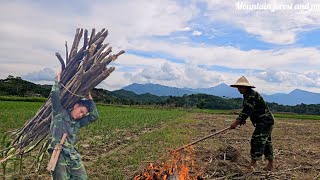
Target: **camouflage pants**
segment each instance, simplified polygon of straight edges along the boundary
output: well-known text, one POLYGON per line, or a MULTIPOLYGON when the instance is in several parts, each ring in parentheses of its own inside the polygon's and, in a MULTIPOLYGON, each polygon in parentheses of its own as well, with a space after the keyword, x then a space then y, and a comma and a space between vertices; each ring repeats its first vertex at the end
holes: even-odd
POLYGON ((256 127, 253 133, 251 141, 251 159, 255 160, 259 160, 262 159, 262 155, 264 155, 266 160, 272 160, 274 159, 272 143, 271 137, 273 126, 273 125, 256 124, 256 127))
POLYGON ((52 173, 53 179, 56 180, 67 180, 71 179, 80 180, 84 180, 88 179, 83 163, 82 163, 80 158, 78 159, 71 159, 70 156, 61 153, 58 160, 57 164, 54 171, 52 173))

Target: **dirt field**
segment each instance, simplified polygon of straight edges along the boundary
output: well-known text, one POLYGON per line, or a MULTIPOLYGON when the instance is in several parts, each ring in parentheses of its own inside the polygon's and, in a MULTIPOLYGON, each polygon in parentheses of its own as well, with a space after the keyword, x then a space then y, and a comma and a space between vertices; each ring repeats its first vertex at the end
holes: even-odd
MULTIPOLYGON (((219 135, 214 138, 198 144, 195 150, 197 157, 202 160, 206 164, 203 176, 206 179, 313 179, 320 178, 320 121, 304 120, 277 119, 272 134, 275 159, 275 168, 273 172, 266 172, 261 169, 266 166, 266 162, 260 161, 255 173, 248 169, 248 165, 250 161, 250 139, 254 128, 249 120, 247 124, 235 130, 231 130, 226 133, 219 135), (223 158, 226 152, 225 159, 223 158)), ((223 128, 230 123, 225 119, 234 119, 235 116, 197 114, 193 118, 203 121, 195 126, 190 126, 190 128, 198 129, 199 137, 204 136, 205 132, 218 130, 223 128)))
MULTIPOLYGON (((250 140, 254 128, 248 119, 247 124, 234 130, 230 130, 194 145, 191 153, 189 149, 181 152, 182 156, 190 160, 194 161, 194 167, 189 167, 189 175, 191 179, 287 179, 315 179, 320 177, 320 121, 312 120, 277 119, 273 131, 273 143, 275 158, 275 165, 273 173, 261 170, 266 166, 266 161, 260 161, 254 173, 247 166, 250 161, 250 140)), ((188 132, 194 132, 192 138, 188 142, 194 141, 229 126, 229 124, 237 117, 232 115, 226 115, 206 114, 191 114, 189 118, 194 122, 190 123, 179 123, 170 128, 181 129, 186 129, 185 135, 187 136, 188 132)), ((151 128, 139 134, 126 134, 114 144, 108 145, 109 149, 99 155, 105 157, 117 151, 122 151, 122 154, 131 153, 134 149, 134 145, 128 145, 126 142, 130 139, 137 138, 145 133, 153 133, 153 129, 165 128, 165 124, 160 126, 151 128)), ((132 179, 137 173, 138 169, 134 170, 130 167, 126 167, 126 179, 132 179)), ((97 168, 89 169, 92 174, 95 170, 96 178, 101 170, 97 168)), ((163 162, 163 157, 158 157, 158 163, 163 162)), ((85 157, 94 158, 91 154, 84 154, 85 157)), ((140 166, 140 171, 145 167, 140 166)), ((102 147, 96 149, 106 149, 102 147)), ((153 143, 147 146, 151 147, 153 143)), ((88 165, 92 163, 87 162, 88 165)))
MULTIPOLYGON (((194 145, 191 150, 181 151, 181 157, 185 158, 189 162, 188 179, 298 179, 320 179, 320 121, 315 120, 281 119, 276 119, 272 137, 275 156, 275 168, 273 172, 268 172, 261 170, 267 163, 263 161, 259 162, 256 171, 252 172, 248 167, 250 160, 250 140, 254 128, 251 124, 250 120, 247 120, 247 124, 234 130, 230 130, 194 145)), ((229 126, 236 117, 235 115, 222 115, 202 113, 189 113, 184 117, 146 128, 142 131, 117 131, 112 140, 108 140, 98 135, 88 138, 91 141, 81 141, 79 147, 82 158, 87 170, 90 179, 132 179, 138 174, 143 171, 148 161, 161 163, 163 159, 163 154, 166 150, 180 147, 180 144, 187 144, 229 126), (175 139, 182 142, 174 141, 175 139)), ((43 168, 36 176, 35 173, 28 173, 21 179, 50 179, 49 173, 43 168)), ((82 139, 87 139, 83 137, 86 134, 82 134, 82 139)), ((179 179, 177 178, 169 177, 169 179, 179 179)))

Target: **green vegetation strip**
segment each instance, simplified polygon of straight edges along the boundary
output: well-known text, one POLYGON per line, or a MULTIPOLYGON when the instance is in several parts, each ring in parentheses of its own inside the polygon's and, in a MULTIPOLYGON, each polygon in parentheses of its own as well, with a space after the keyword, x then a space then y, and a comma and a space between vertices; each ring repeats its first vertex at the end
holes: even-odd
POLYGON ((31 102, 44 102, 48 99, 47 98, 41 97, 27 97, 11 96, 0 96, 0 101, 16 101, 31 102))
POLYGON ((277 118, 293 119, 311 120, 320 120, 320 115, 308 115, 292 114, 274 114, 274 117, 277 118))
MULTIPOLYGON (((293 119, 310 120, 320 120, 320 115, 306 115, 302 114, 288 113, 274 113, 274 117, 276 118, 293 119)), ((190 109, 189 112, 197 113, 201 113, 218 114, 231 115, 235 115, 241 111, 237 110, 219 110, 201 109, 190 109)))

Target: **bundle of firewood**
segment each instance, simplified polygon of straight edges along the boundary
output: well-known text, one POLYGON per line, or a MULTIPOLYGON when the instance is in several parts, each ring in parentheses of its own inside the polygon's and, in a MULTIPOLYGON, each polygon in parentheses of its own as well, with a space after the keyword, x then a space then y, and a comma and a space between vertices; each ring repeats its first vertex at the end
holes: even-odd
MULTIPOLYGON (((87 30, 77 29, 71 49, 69 54, 67 43, 65 44, 66 50, 66 56, 65 61, 58 52, 56 54, 62 66, 61 79, 61 92, 60 96, 62 101, 62 104, 65 109, 69 109, 73 107, 76 102, 84 97, 96 86, 110 75, 114 71, 115 67, 106 67, 110 62, 115 60, 124 52, 123 50, 115 54, 110 54, 112 50, 112 47, 108 47, 109 43, 103 44, 103 43, 108 34, 108 30, 104 29, 97 33, 93 28, 90 37, 87 30), (83 44, 79 50, 78 47, 83 36, 83 44)), ((50 125, 52 118, 52 108, 51 99, 50 95, 48 99, 34 116, 25 123, 23 127, 15 131, 12 135, 12 140, 10 145, 7 149, 3 150, 6 156, 0 163, 18 155, 21 156, 33 150, 40 145, 37 161, 41 161, 49 143, 47 138, 50 131, 50 125)))

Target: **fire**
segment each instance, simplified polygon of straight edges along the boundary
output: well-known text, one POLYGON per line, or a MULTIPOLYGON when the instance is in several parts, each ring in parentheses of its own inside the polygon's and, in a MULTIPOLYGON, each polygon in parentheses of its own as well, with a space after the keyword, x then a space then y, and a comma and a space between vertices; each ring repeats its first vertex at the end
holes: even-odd
POLYGON ((134 177, 134 180, 188 180, 199 179, 203 173, 203 168, 196 166, 195 162, 195 158, 192 148, 187 149, 179 152, 175 151, 164 155, 160 160, 163 163, 149 163, 144 170, 134 177))
POLYGON ((179 178, 181 180, 187 179, 188 178, 188 174, 189 170, 188 167, 183 164, 182 165, 179 178))

